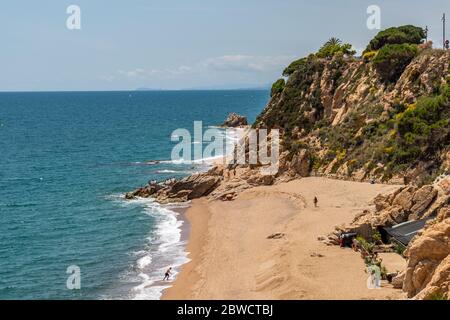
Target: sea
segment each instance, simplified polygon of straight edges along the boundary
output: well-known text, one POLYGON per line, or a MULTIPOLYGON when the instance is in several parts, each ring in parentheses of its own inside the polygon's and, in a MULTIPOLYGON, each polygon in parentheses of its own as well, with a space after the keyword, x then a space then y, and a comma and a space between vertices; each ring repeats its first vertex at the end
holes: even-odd
POLYGON ((201 161, 190 163, 170 160, 172 149, 178 142, 172 140, 173 131, 180 128, 193 132, 194 121, 202 121, 204 129, 221 124, 230 112, 245 114, 251 123, 263 109, 269 98, 269 90, 219 90, 215 91, 131 91, 109 92, 0 92, 0 299, 159 299, 163 291, 171 283, 160 281, 169 265, 174 269, 174 278, 188 258, 185 247, 189 229, 182 213, 187 204, 162 206, 149 199, 125 200, 124 194, 153 180, 162 181, 172 178, 182 178, 190 174, 207 170, 211 162, 201 161))

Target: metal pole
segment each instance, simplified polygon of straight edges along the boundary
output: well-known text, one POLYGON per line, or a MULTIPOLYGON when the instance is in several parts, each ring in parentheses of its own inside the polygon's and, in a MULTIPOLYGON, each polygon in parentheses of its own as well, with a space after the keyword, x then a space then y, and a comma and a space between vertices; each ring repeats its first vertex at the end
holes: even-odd
POLYGON ((443 20, 443 49, 445 49, 446 48, 445 43, 446 39, 445 32, 445 21, 446 23, 445 13, 443 13, 442 22, 443 20))

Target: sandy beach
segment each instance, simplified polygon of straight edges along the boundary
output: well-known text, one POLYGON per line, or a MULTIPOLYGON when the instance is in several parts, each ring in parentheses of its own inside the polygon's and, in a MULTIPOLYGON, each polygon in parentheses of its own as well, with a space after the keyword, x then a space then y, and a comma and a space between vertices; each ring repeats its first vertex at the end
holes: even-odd
POLYGON ((366 284, 367 276, 363 261, 358 253, 351 250, 323 244, 317 238, 330 232, 334 226, 351 221, 355 215, 370 206, 370 202, 377 194, 392 191, 398 186, 352 182, 311 177, 271 186, 256 187, 240 193, 234 201, 227 202, 202 199, 194 200, 191 207, 186 214, 191 224, 189 240, 187 248, 191 262, 185 265, 171 287, 164 292, 163 299, 403 299, 402 292, 383 282, 381 290, 368 289, 366 284), (314 207, 313 200, 314 196, 319 198, 318 208, 314 207), (273 238, 268 237, 280 233, 273 238))

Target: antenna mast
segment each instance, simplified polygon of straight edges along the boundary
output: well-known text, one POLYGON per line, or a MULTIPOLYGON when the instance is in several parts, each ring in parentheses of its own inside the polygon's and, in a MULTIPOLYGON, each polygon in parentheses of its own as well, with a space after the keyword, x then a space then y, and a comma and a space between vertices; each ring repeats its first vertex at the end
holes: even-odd
POLYGON ((446 49, 446 41, 445 30, 445 26, 446 20, 445 13, 443 13, 442 21, 443 23, 443 49, 446 49))

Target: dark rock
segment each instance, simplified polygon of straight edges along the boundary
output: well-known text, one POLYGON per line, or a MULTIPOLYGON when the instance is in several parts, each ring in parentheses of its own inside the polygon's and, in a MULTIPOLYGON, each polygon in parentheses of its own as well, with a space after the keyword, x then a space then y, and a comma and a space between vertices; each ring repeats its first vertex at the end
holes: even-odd
POLYGON ((283 233, 277 233, 273 234, 267 237, 267 239, 280 239, 284 237, 286 235, 283 233))
POLYGON ((225 121, 222 126, 229 127, 236 127, 248 125, 247 118, 244 116, 234 113, 230 113, 225 121))
MULTIPOLYGON (((215 189, 221 179, 219 176, 211 176, 207 174, 196 174, 185 178, 177 182, 173 185, 169 191, 169 194, 176 194, 182 191, 188 191, 187 198, 188 200, 195 199, 200 197, 205 196, 215 189)), ((183 194, 186 195, 186 193, 183 194)))

